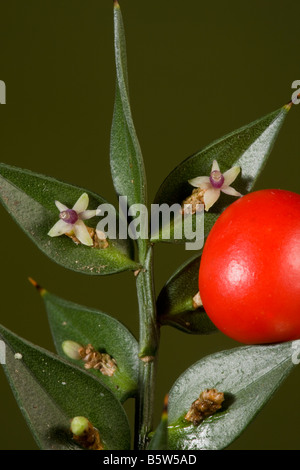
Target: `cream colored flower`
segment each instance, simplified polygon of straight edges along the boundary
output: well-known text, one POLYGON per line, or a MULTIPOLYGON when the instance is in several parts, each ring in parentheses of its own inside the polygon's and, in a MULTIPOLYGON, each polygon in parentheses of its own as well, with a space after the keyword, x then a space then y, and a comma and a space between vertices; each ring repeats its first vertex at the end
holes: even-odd
POLYGON ((221 192, 233 196, 238 197, 243 196, 230 186, 235 180, 240 172, 240 166, 235 166, 230 169, 223 174, 220 171, 219 165, 216 160, 214 160, 211 171, 210 176, 202 176, 189 180, 189 183, 193 186, 201 189, 205 191, 204 196, 204 202, 205 210, 208 211, 212 206, 216 202, 220 196, 221 192))
POLYGON ((48 233, 49 237, 54 237, 63 235, 73 233, 82 244, 89 246, 93 246, 93 241, 84 222, 83 221, 98 215, 98 210, 87 210, 89 202, 89 198, 87 194, 83 193, 72 208, 71 210, 66 206, 58 201, 54 201, 56 206, 60 212, 59 216, 60 220, 52 227, 48 233))

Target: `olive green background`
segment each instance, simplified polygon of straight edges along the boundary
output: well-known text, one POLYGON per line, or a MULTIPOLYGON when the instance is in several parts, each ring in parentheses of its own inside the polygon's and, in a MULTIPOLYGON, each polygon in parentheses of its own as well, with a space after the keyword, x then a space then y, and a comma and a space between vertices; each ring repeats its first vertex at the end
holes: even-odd
MULTIPOLYGON (((131 101, 136 128, 143 151, 147 173, 150 203, 163 179, 179 162, 213 140, 280 107, 291 99, 293 80, 300 80, 299 60, 300 40, 299 31, 300 3, 295 0, 234 0, 213 2, 173 0, 122 0, 121 5, 126 28, 131 101)), ((117 201, 110 178, 109 159, 109 140, 114 94, 113 17, 111 0, 11 0, 0 4, 0 79, 7 83, 7 105, 1 107, 0 124, 1 160, 6 163, 30 169, 94 190, 113 203, 117 201)), ((75 302, 98 308, 117 317, 137 335, 137 306, 134 277, 130 272, 107 277, 89 277, 65 270, 44 256, 0 208, 1 303, 0 322, 20 335, 48 349, 54 350, 42 301, 26 279, 30 275, 50 291, 75 302)), ((300 449, 299 429, 300 407, 299 403, 300 369, 296 369, 272 400, 230 449, 300 449)), ((191 364, 208 354, 239 345, 220 333, 209 337, 189 336, 174 329, 163 327, 157 387, 155 423, 159 418, 163 397, 178 376, 191 364)), ((300 148, 299 136, 300 108, 294 105, 283 128, 257 188, 280 188, 299 192, 300 148)), ((0 449, 36 449, 35 445, 1 370, 0 375, 0 449)), ((192 255, 180 247, 163 244, 155 248, 156 289, 158 293, 164 283, 181 262, 192 255)), ((126 405, 132 421, 133 405, 131 399, 126 405)))

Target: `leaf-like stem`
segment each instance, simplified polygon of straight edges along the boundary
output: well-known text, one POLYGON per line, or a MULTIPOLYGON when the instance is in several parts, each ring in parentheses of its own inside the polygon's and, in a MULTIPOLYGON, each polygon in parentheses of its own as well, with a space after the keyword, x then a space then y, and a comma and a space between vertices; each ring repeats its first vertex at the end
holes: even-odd
POLYGON ((147 437, 152 428, 155 380, 156 374, 157 358, 159 343, 159 330, 156 313, 156 303, 153 276, 153 247, 149 246, 145 260, 144 267, 139 273, 137 277, 137 290, 139 307, 140 325, 140 332, 139 355, 140 360, 139 377, 139 392, 136 405, 136 424, 135 447, 141 450, 145 450, 147 443, 147 437))

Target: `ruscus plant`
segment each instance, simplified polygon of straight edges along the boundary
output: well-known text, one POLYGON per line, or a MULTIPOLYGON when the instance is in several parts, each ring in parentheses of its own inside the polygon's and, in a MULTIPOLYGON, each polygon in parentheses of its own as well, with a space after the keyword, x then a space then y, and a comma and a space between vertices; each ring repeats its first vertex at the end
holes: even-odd
POLYGON ((125 37, 120 4, 113 1, 116 78, 115 98, 110 139, 110 164, 112 180, 120 205, 116 207, 94 192, 47 176, 6 164, 0 164, 0 200, 5 209, 39 249, 54 262, 81 275, 104 276, 128 271, 136 285, 139 315, 139 335, 138 340, 123 323, 102 311, 83 306, 57 296, 33 279, 29 279, 41 296, 48 318, 56 354, 35 345, 15 334, 4 326, 0 326, 0 339, 5 348, 4 370, 19 406, 40 449, 49 450, 225 450, 247 427, 300 361, 300 195, 291 192, 276 190, 254 191, 254 186, 266 163, 281 128, 293 105, 292 101, 267 115, 220 138, 183 161, 165 178, 158 190, 149 213, 145 166, 130 107, 125 37), (244 344, 202 358, 187 369, 167 392, 159 425, 153 426, 154 403, 161 330, 165 325, 181 330, 182 334, 209 335, 219 330, 244 344), (155 247, 162 242, 194 245, 197 249, 187 261, 179 267, 156 296, 153 263, 155 247), (131 436, 129 420, 123 405, 128 398, 135 401, 134 436, 131 436))

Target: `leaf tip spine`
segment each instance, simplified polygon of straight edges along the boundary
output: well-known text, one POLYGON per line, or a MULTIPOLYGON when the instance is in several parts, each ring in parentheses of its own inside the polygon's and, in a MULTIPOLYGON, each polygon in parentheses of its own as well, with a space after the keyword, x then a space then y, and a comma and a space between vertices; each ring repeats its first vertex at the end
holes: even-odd
POLYGON ((163 408, 162 417, 163 420, 167 420, 168 418, 168 406, 169 396, 170 395, 166 394, 164 400, 163 408))
POLYGON ((290 102, 283 106, 283 110, 284 109, 287 111, 289 111, 291 108, 293 104, 293 103, 291 100, 290 102))
MULTIPOLYGON (((284 110, 289 111, 293 105, 293 104, 297 104, 297 102, 294 102, 292 99, 290 102, 283 106, 283 109, 286 109, 284 110)), ((297 100, 299 100, 300 98, 300 92, 297 96, 297 100)))
POLYGON ((29 282, 33 285, 40 294, 42 296, 44 296, 45 295, 47 291, 36 282, 33 278, 29 277, 28 278, 29 282))

